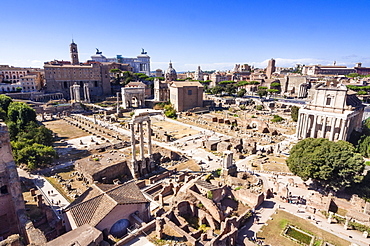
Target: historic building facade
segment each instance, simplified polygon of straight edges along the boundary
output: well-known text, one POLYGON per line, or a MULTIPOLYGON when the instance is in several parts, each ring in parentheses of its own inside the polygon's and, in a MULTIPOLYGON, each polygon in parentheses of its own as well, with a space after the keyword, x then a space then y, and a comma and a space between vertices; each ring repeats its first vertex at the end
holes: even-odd
POLYGON ((197 107, 203 107, 203 88, 202 84, 198 82, 182 81, 172 82, 169 87, 170 101, 171 103, 178 112, 185 111, 197 107))
POLYGON ((313 100, 299 110, 299 115, 296 134, 298 139, 304 139, 309 137, 316 138, 326 138, 332 141, 344 140, 348 140, 353 130, 361 131, 361 126, 362 116, 364 111, 364 107, 354 92, 348 90, 346 86, 341 84, 335 85, 332 83, 328 85, 323 84, 316 86, 314 93, 313 100))
POLYGON ((148 76, 150 76, 150 56, 148 56, 146 51, 142 50, 141 54, 134 58, 123 57, 122 55, 117 55, 116 58, 106 58, 103 54, 102 56, 102 52, 97 49, 96 54, 92 56, 91 57, 91 61, 99 62, 103 63, 108 62, 113 63, 126 64, 133 68, 133 72, 136 73, 143 73, 147 75, 148 76))
POLYGON ((103 98, 107 95, 111 94, 110 78, 109 71, 109 66, 96 62, 79 63, 78 56, 77 45, 73 41, 70 46, 71 62, 59 61, 53 61, 44 63, 44 67, 46 84, 46 93, 63 93, 64 98, 70 99, 70 87, 76 84, 80 85, 80 94, 84 96, 80 99, 86 100, 87 97, 84 88, 89 88, 89 96, 92 100, 96 100, 100 98, 103 98))

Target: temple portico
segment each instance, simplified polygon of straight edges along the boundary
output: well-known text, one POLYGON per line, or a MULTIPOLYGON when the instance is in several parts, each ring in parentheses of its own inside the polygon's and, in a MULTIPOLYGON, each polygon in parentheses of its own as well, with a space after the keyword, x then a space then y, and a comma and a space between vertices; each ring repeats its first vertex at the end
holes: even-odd
POLYGON ((298 139, 310 138, 326 138, 332 141, 344 140, 348 140, 353 130, 359 131, 361 127, 361 123, 364 107, 361 102, 356 96, 355 93, 351 92, 343 85, 331 85, 319 85, 316 89, 314 99, 309 103, 300 109, 299 111, 296 135, 298 139))
POLYGON ((156 110, 136 110, 134 115, 130 123, 131 137, 132 155, 131 164, 131 168, 134 178, 138 178, 144 176, 149 173, 155 168, 154 163, 152 159, 152 141, 151 139, 152 133, 150 115, 162 114, 162 111, 156 110), (145 156, 144 143, 144 123, 147 127, 147 136, 148 150, 147 157, 145 156), (137 139, 135 134, 138 129, 139 135, 139 159, 137 159, 136 147, 136 143, 137 139))
POLYGON ((348 135, 349 132, 352 132, 353 128, 352 126, 356 125, 355 121, 357 120, 359 112, 354 112, 348 115, 344 114, 340 114, 321 112, 303 109, 299 111, 299 118, 297 130, 297 139, 303 139, 308 137, 315 138, 326 138, 332 141, 341 140, 347 140, 349 136, 348 135))

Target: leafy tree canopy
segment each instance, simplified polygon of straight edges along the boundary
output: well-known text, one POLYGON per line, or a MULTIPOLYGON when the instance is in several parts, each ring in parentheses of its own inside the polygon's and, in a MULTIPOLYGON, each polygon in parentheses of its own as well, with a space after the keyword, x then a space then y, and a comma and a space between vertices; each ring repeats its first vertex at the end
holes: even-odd
POLYGON ((267 91, 263 89, 261 89, 257 91, 257 94, 261 99, 262 97, 267 95, 267 91))
POLYGON ((297 122, 298 121, 298 117, 299 107, 295 106, 292 106, 291 109, 291 117, 294 122, 297 122))
POLYGON ((16 123, 18 128, 23 129, 29 122, 36 121, 36 111, 26 104, 21 102, 13 102, 9 105, 8 110, 8 120, 9 120, 16 123))
POLYGON ((292 149, 289 157, 286 162, 291 172, 305 180, 311 179, 325 189, 337 191, 353 185, 353 184, 361 182, 363 176, 361 175, 364 169, 364 161, 360 154, 355 153, 353 145, 345 141, 332 142, 327 139, 320 138, 316 139, 312 138, 307 138, 297 143, 292 149))
POLYGON ((245 95, 246 91, 245 89, 242 89, 238 91, 237 94, 238 97, 243 97, 245 95))
POLYGON ((9 106, 12 101, 13 100, 9 97, 3 94, 1 94, 0 97, 0 107, 3 111, 7 113, 8 109, 9 106))
POLYGON ((274 82, 272 83, 271 83, 270 87, 280 87, 280 82, 274 82))

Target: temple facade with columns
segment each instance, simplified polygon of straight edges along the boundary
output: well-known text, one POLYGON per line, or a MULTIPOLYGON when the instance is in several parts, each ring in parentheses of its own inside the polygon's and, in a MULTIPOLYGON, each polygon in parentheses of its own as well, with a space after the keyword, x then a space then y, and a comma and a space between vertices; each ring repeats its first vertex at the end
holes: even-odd
POLYGON ((304 139, 309 137, 314 138, 326 138, 332 141, 345 140, 349 139, 353 130, 361 131, 362 118, 364 110, 364 106, 357 97, 355 92, 349 90, 345 85, 341 84, 335 85, 332 83, 318 85, 315 89, 313 100, 299 110, 299 114, 296 134, 298 139, 304 139))

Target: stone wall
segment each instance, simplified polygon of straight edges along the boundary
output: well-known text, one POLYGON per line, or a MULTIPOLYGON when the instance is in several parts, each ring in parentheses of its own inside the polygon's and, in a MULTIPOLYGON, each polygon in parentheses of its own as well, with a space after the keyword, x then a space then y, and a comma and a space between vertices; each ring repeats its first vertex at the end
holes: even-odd
POLYGON ((246 189, 241 189, 239 190, 231 190, 232 193, 235 198, 239 201, 253 208, 257 208, 264 200, 264 194, 262 193, 251 192, 250 190, 246 189))

